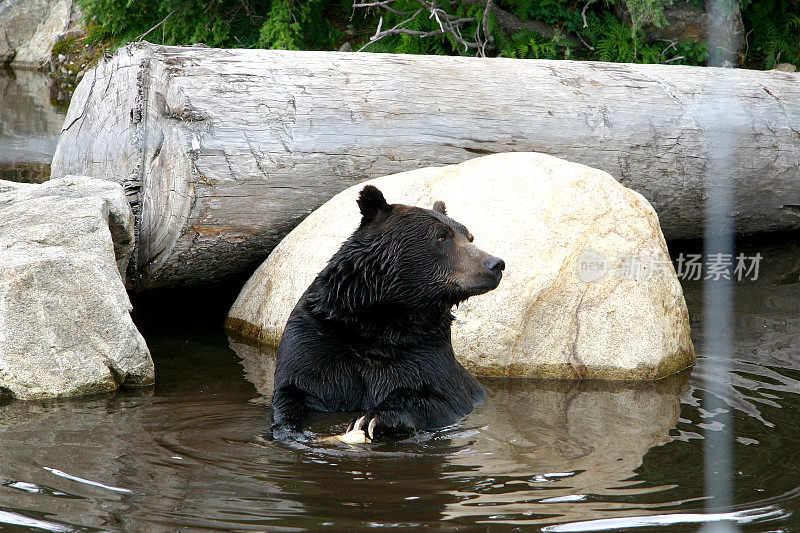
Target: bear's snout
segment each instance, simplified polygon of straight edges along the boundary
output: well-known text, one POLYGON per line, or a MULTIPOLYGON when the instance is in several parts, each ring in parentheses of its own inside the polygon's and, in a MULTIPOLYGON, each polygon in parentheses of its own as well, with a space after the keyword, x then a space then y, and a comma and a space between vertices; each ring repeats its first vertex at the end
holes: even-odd
POLYGON ((502 276, 502 272, 505 268, 505 262, 499 257, 490 256, 484 260, 484 266, 490 271, 498 277, 502 276))
POLYGON ((470 243, 465 246, 458 274, 452 279, 465 291, 465 297, 477 295, 493 290, 498 286, 502 278, 505 267, 505 263, 501 258, 487 254, 470 243))

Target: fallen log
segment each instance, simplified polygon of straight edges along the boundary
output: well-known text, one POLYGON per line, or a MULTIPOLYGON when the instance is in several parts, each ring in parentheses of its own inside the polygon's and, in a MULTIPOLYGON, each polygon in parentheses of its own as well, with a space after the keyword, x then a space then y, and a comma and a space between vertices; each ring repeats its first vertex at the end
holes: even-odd
POLYGON ((735 195, 732 214, 738 234, 799 228, 800 220, 790 212, 800 189, 800 88, 796 74, 674 66, 316 52, 211 49, 200 47, 166 47, 144 43, 125 47, 85 76, 75 92, 53 161, 52 176, 87 174, 123 183, 137 217, 137 247, 130 274, 136 289, 215 281, 253 269, 292 227, 334 194, 361 180, 421 167, 458 163, 482 154, 512 151, 539 151, 605 170, 625 185, 643 194, 656 209, 667 239, 700 237, 703 233, 703 207, 710 170, 711 131, 722 128, 731 153, 731 179, 735 195), (708 109, 717 103, 719 87, 725 94, 724 120, 708 109))

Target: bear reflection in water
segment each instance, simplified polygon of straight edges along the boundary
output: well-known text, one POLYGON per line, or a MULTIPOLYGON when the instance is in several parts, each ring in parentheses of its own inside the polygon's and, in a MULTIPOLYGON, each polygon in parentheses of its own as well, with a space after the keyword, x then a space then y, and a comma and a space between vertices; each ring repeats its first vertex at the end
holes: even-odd
POLYGON ((274 385, 272 434, 276 439, 302 438, 303 421, 311 411, 364 413, 352 421, 347 431, 365 431, 370 438, 377 436, 399 437, 418 431, 450 425, 469 413, 487 395, 479 382, 456 361, 451 342, 452 307, 468 298, 497 288, 505 265, 501 259, 485 253, 472 244, 473 237, 464 226, 446 215, 445 205, 439 201, 430 209, 387 203, 380 189, 367 185, 357 199, 362 216, 361 224, 307 289, 290 315, 278 348, 274 385))

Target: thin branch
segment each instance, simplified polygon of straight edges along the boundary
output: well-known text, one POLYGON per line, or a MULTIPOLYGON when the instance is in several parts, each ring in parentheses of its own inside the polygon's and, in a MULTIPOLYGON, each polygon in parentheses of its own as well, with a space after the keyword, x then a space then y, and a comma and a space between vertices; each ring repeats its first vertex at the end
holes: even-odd
POLYGON ((431 9, 431 14, 428 18, 435 18, 435 19, 439 26, 443 34, 445 31, 444 27, 438 15, 438 13, 439 9, 435 7, 431 9))
POLYGON ((166 22, 166 20, 176 12, 178 8, 176 8, 170 13, 160 22, 154 26, 149 30, 143 34, 139 36, 136 40, 139 42, 143 40, 147 35, 160 26, 166 22))
POLYGON ((247 4, 246 0, 240 0, 240 2, 245 11, 247 17, 252 21, 252 16, 249 5, 247 4))
POLYGON ((753 32, 753 29, 752 29, 746 33, 744 37, 745 43, 745 50, 744 55, 745 59, 748 56, 749 52, 749 44, 748 39, 749 35, 753 32))
POLYGON ((666 52, 672 48, 677 46, 678 42, 679 41, 664 40, 662 41, 670 43, 661 53, 660 55, 664 55, 666 52))
POLYGON ((588 25, 586 17, 586 12, 589 5, 593 3, 594 0, 588 0, 586 4, 584 6, 581 12, 581 14, 583 25, 583 29, 587 29, 588 25))
POLYGON ((490 12, 492 8, 492 0, 487 0, 482 22, 482 26, 483 30, 484 38, 481 45, 479 54, 481 57, 485 57, 485 52, 487 44, 492 44, 494 40, 493 36, 490 34, 488 26, 488 17, 490 12))
POLYGON ((379 24, 377 29, 376 34, 371 37, 369 42, 359 49, 358 52, 362 51, 368 46, 389 35, 393 34, 403 25, 415 19, 423 10, 423 8, 420 8, 410 17, 389 30, 381 32, 380 30, 383 22, 383 17, 380 18, 379 24))
POLYGON ((400 11, 391 7, 391 5, 397 0, 384 0, 380 1, 365 3, 354 3, 352 7, 354 13, 355 8, 359 8, 380 7, 394 14, 402 15, 406 15, 411 12, 400 11))
MULTIPOLYGON (((442 35, 449 35, 452 39, 466 50, 475 49, 480 56, 484 56, 487 45, 493 42, 488 30, 488 14, 492 6, 492 0, 481 0, 486 2, 483 19, 483 39, 481 39, 481 24, 479 23, 476 29, 475 42, 466 41, 461 33, 464 25, 478 22, 474 17, 462 17, 449 13, 442 8, 443 5, 451 7, 456 5, 460 2, 453 0, 441 5, 437 0, 416 0, 421 7, 412 15, 392 28, 382 31, 383 18, 380 19, 377 30, 367 43, 357 51, 362 51, 368 46, 387 36, 404 34, 424 38, 442 35), (438 30, 427 31, 413 30, 403 27, 420 15, 423 11, 427 11, 430 19, 434 20, 438 26, 438 30)), ((377 1, 353 4, 353 8, 362 8, 377 7, 398 14, 406 15, 410 12, 401 12, 391 7, 397 0, 375 0, 377 1)))
POLYGON ((576 34, 578 38, 585 48, 591 51, 595 51, 595 48, 586 42, 581 34, 577 32, 574 33, 576 34))

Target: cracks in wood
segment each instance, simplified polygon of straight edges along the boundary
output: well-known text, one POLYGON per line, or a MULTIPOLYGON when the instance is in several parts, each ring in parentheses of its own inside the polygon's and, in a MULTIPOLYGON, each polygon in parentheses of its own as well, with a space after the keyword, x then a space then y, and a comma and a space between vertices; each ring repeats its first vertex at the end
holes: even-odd
MULTIPOLYGON (((79 116, 72 120, 69 125, 61 129, 62 134, 70 129, 78 120, 83 118, 88 108, 97 78, 97 70, 96 68, 92 70, 93 74, 93 77, 84 106, 79 116)), ((82 121, 79 125, 78 132, 79 133, 82 125, 82 121)))
POLYGON ((800 130, 796 129, 793 125, 792 119, 787 112, 784 106, 782 101, 777 97, 763 84, 759 83, 759 85, 764 92, 773 98, 777 106, 780 110, 786 119, 787 123, 787 127, 792 131, 795 136, 795 138, 800 139, 800 130))
POLYGON ((235 178, 236 174, 236 173, 233 168, 230 160, 229 155, 226 150, 222 149, 222 155, 226 164, 228 168, 228 174, 231 178, 235 178))
POLYGON ((146 169, 147 153, 147 121, 146 117, 150 83, 151 79, 151 59, 144 57, 139 64, 139 71, 136 78, 136 96, 132 113, 136 110, 139 114, 139 121, 135 122, 136 126, 135 130, 141 157, 139 162, 132 173, 125 177, 123 184, 127 192, 136 192, 135 203, 131 202, 135 223, 135 243, 128 269, 128 276, 135 288, 142 284, 141 270, 143 266, 142 247, 141 239, 144 204, 141 197, 146 169))
POLYGON ((494 154, 499 153, 498 151, 486 149, 478 148, 463 147, 463 150, 468 151, 466 152, 482 155, 494 154))
POLYGON ((164 141, 164 135, 163 131, 159 128, 158 134, 158 138, 155 144, 156 144, 154 149, 153 154, 150 158, 150 164, 152 165, 155 160, 157 159, 160 154, 163 147, 164 141))
POLYGON ((206 120, 206 117, 201 113, 188 104, 185 104, 178 112, 166 107, 162 115, 166 118, 188 123, 195 122, 201 122, 206 120))
MULTIPOLYGON (((270 177, 269 173, 267 169, 262 162, 263 155, 259 150, 259 153, 256 153, 256 149, 253 145, 246 131, 243 135, 249 151, 257 168, 263 177, 268 181, 270 177)), ((275 163, 271 161, 273 164, 275 163)))

